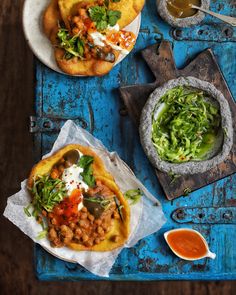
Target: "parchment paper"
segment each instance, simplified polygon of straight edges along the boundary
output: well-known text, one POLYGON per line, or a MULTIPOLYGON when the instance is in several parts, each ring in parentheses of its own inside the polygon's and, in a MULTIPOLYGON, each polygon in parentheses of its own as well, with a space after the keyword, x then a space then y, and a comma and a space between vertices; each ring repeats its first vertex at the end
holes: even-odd
MULTIPOLYGON (((100 141, 88 132, 75 124, 69 120, 63 126, 57 139, 50 153, 43 157, 46 157, 68 144, 80 144, 86 146, 90 146, 102 159, 107 169, 112 175, 123 193, 130 189, 135 189, 139 188, 144 194, 140 202, 134 205, 130 206, 131 212, 131 225, 130 223, 131 232, 130 236, 124 247, 132 247, 141 239, 159 230, 166 220, 160 204, 154 196, 147 191, 147 190, 135 176, 125 163, 121 160, 116 152, 109 153, 100 141)), ((31 198, 26 186, 26 180, 21 183, 21 190, 14 195, 8 198, 7 205, 4 212, 4 216, 12 222, 35 242, 44 247, 47 251, 63 260, 77 262, 91 272, 96 275, 107 277, 118 255, 123 247, 107 252, 99 252, 85 251, 77 252, 66 247, 60 248, 52 248, 47 238, 37 240, 38 233, 42 230, 41 226, 36 221, 34 217, 25 216, 24 209, 30 202, 31 198)))

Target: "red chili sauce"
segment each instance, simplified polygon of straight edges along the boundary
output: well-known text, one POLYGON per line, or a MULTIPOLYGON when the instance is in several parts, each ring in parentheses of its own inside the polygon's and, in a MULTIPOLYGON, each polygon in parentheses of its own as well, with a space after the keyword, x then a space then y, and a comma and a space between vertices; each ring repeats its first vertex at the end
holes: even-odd
POLYGON ((82 195, 80 190, 78 189, 73 190, 73 191, 69 197, 64 198, 64 200, 59 203, 53 210, 52 214, 55 219, 57 224, 55 225, 60 225, 64 224, 67 225, 71 222, 77 221, 78 219, 78 205, 81 203, 82 199, 82 195))
POLYGON ((183 257, 190 259, 196 259, 205 256, 208 250, 202 238, 195 232, 188 230, 184 229, 182 230, 174 231, 169 233, 167 236, 167 241, 170 247, 171 248, 178 254, 183 257))

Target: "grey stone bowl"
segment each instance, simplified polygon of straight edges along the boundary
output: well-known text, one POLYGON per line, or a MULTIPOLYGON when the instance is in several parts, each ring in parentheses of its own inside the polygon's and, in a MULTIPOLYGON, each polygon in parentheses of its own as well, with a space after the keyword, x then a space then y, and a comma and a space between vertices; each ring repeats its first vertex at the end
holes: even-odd
POLYGON ((162 86, 155 89, 148 99, 143 109, 141 114, 139 130, 141 143, 146 154, 153 166, 159 170, 168 173, 172 173, 180 175, 202 173, 210 169, 224 161, 229 154, 233 143, 233 132, 231 112, 229 105, 223 94, 210 83, 193 77, 181 77, 169 81, 162 86), (221 118, 221 127, 216 145, 208 155, 206 160, 198 161, 191 161, 183 163, 172 163, 162 160, 159 156, 152 142, 152 114, 155 107, 161 98, 168 90, 179 85, 184 85, 193 87, 205 91, 208 95, 212 97, 211 102, 219 106, 221 118))
MULTIPOLYGON (((167 7, 167 0, 156 0, 157 8, 159 14, 162 18, 164 20, 172 26, 175 27, 189 27, 195 25, 199 23, 204 19, 205 15, 206 14, 200 11, 199 11, 194 15, 190 17, 182 18, 177 18, 171 15, 168 10, 167 7)), ((210 0, 201 0, 201 7, 205 9, 209 9, 210 4, 210 0)))

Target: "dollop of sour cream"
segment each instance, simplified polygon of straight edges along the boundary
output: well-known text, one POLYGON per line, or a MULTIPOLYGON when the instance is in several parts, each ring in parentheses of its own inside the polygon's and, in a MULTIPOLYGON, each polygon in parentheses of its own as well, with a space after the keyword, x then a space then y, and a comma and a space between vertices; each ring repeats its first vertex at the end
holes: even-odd
POLYGON ((82 188, 86 191, 87 191, 89 187, 88 186, 83 180, 81 174, 83 171, 84 170, 75 164, 74 164, 68 168, 65 169, 62 175, 62 180, 65 182, 68 193, 70 195, 74 189, 79 188, 83 189, 82 188))
MULTIPOLYGON (((122 52, 120 53, 126 55, 130 52, 129 51, 119 46, 114 44, 111 42, 107 40, 106 36, 97 31, 90 33, 90 35, 92 38, 95 46, 99 46, 104 47, 106 42, 107 46, 108 45, 112 47, 113 49, 122 52), (105 41, 105 43, 104 42, 102 41, 105 41)), ((107 29, 111 31, 119 31, 120 29, 118 24, 114 25, 116 26, 108 26, 108 28, 107 29)))
MULTIPOLYGON (((74 164, 68 168, 65 169, 62 175, 62 179, 65 183, 68 194, 69 195, 71 194, 74 189, 84 189, 86 192, 89 188, 89 186, 84 182, 82 177, 81 174, 82 173, 84 169, 75 164, 74 164)), ((78 210, 81 210, 83 207, 83 201, 81 201, 78 205, 78 210)), ((84 155, 81 152, 80 151, 80 156, 84 155)))

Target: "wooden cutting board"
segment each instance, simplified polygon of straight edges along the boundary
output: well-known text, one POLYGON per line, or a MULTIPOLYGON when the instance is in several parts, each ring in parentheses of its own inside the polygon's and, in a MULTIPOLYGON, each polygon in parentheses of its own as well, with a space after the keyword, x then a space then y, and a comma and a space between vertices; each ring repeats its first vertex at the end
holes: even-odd
MULTIPOLYGON (((128 112, 130 116, 138 127, 141 112, 144 105, 152 91, 157 87, 172 79, 182 76, 192 76, 209 82, 215 85, 215 87, 221 91, 227 100, 231 109, 233 120, 233 124, 235 127, 236 117, 236 106, 232 96, 215 58, 213 52, 209 49, 203 51, 191 62, 184 69, 177 69, 175 63, 173 56, 172 48, 169 42, 164 40, 160 43, 148 47, 142 51, 142 56, 145 60, 153 73, 156 79, 154 83, 143 85, 133 85, 122 87, 120 88, 120 92, 128 112)), ((236 139, 235 128, 234 130, 234 144, 230 154, 226 160, 212 169, 204 173, 174 178, 166 173, 156 170, 156 174, 167 198, 171 200, 221 179, 236 172, 236 139)))

